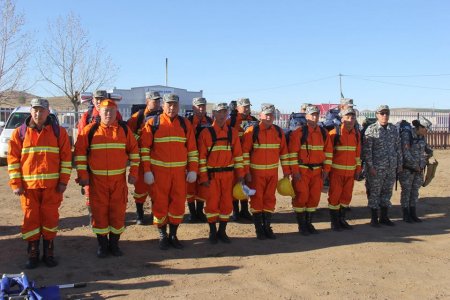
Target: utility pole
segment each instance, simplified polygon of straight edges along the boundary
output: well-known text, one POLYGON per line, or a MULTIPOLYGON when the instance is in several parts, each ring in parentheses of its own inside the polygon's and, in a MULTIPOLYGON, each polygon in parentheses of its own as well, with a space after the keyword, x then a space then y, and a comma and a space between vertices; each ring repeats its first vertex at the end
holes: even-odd
POLYGON ((168 84, 168 58, 166 58, 165 61, 165 72, 166 70, 165 74, 166 72, 165 76, 166 74, 165 79, 165 85, 167 88, 168 84))
POLYGON ((340 94, 341 98, 345 98, 344 97, 342 89, 342 76, 344 76, 340 73, 339 73, 338 77, 339 75, 340 90, 340 94))

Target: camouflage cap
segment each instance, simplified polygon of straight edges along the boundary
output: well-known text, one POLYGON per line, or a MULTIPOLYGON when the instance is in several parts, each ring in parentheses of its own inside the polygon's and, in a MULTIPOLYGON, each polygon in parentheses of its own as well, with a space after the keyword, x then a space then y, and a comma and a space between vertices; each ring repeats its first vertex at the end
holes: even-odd
POLYGON ((228 104, 226 103, 219 103, 215 105, 213 109, 213 111, 228 110, 228 104))
POLYGON ((145 93, 145 98, 147 99, 156 100, 161 99, 160 93, 156 91, 149 91, 145 93))
POLYGON ((106 90, 96 90, 93 95, 94 98, 106 98, 108 97, 107 94, 106 90))
POLYGON ((310 103, 302 103, 300 109, 302 110, 306 110, 307 107, 311 105, 310 103))
POLYGON ((47 99, 39 98, 35 98, 31 100, 31 106, 32 108, 37 107, 42 107, 46 109, 49 109, 49 103, 47 99))
POLYGON ((275 106, 272 104, 268 103, 264 103, 262 104, 261 105, 261 113, 266 114, 271 114, 275 113, 275 106))
POLYGON ((390 109, 388 105, 382 105, 378 106, 378 107, 376 111, 376 113, 378 113, 382 111, 390 111, 390 109))
POLYGON ((241 98, 237 100, 237 106, 250 106, 251 104, 249 98, 241 98))
POLYGON ((201 97, 195 97, 197 98, 193 98, 193 102, 192 103, 194 106, 205 105, 207 104, 207 102, 205 98, 201 97))
POLYGON ((356 106, 353 102, 353 99, 349 98, 342 98, 341 97, 340 102, 341 105, 356 106))
POLYGON ((175 94, 171 93, 167 94, 164 94, 163 98, 163 102, 169 103, 170 102, 177 102, 178 104, 179 100, 179 96, 175 94))
POLYGON ((314 105, 309 105, 306 109, 306 114, 309 114, 320 113, 320 111, 318 107, 314 105))
POLYGON ((344 109, 339 112, 339 114, 341 117, 346 115, 353 114, 351 115, 356 115, 356 114, 355 110, 351 107, 347 107, 349 108, 344 109))
POLYGON ((418 120, 421 126, 426 128, 427 130, 431 130, 432 123, 431 122, 431 121, 426 118, 422 116, 421 117, 420 115, 418 120))

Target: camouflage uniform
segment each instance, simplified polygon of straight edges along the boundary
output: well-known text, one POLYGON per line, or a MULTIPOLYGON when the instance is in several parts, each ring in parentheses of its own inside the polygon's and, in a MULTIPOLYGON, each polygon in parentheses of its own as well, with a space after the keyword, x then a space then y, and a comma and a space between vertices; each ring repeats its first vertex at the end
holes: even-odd
POLYGON ((399 134, 395 125, 388 123, 386 129, 377 122, 368 127, 365 133, 362 156, 367 164, 368 169, 374 167, 377 173, 374 177, 367 171, 366 181, 366 185, 368 197, 368 206, 372 209, 377 209, 380 207, 391 207, 390 199, 392 195, 392 190, 396 179, 396 175, 398 167, 402 166, 402 154, 399 134))
POLYGON ((415 206, 419 196, 419 189, 423 183, 423 171, 427 163, 427 159, 433 155, 433 151, 426 142, 425 138, 423 136, 419 137, 414 129, 410 130, 404 130, 401 134, 401 143, 403 151, 403 170, 399 175, 399 179, 402 190, 401 193, 401 206, 404 208, 413 207, 415 206), (416 170, 420 168, 420 172, 416 170))

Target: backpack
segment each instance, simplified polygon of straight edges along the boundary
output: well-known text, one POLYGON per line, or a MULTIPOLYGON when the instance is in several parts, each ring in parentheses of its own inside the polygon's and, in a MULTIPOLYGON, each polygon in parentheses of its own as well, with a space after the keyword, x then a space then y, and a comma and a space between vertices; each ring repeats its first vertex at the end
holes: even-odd
MULTIPOLYGON (((253 125, 253 133, 252 137, 253 143, 257 142, 259 145, 259 141, 258 137, 260 129, 260 128, 259 124, 255 124, 257 125, 253 125)), ((271 126, 274 126, 278 133, 280 140, 282 139, 282 129, 278 126, 274 124, 271 126)))
POLYGON ((403 132, 407 131, 408 133, 409 140, 408 142, 411 147, 412 141, 413 143, 412 129, 412 125, 408 122, 406 120, 402 120, 398 122, 395 125, 397 129, 399 134, 402 135, 403 132))
MULTIPOLYGON (((95 121, 95 123, 90 129, 88 133, 88 140, 87 155, 89 155, 90 148, 92 141, 94 135, 98 128, 100 124, 100 122, 95 121)), ((125 133, 125 136, 129 135, 128 134, 128 127, 126 122, 121 120, 118 120, 118 124, 122 127, 125 133)))
MULTIPOLYGON (((153 137, 154 139, 155 132, 159 129, 160 121, 160 114, 158 114, 150 117, 149 119, 152 118, 153 120, 153 124, 151 125, 151 129, 153 137)), ((186 123, 184 118, 178 115, 177 117, 180 123, 180 124, 184 131, 185 135, 187 135, 187 130, 186 123)))
POLYGON ((212 145, 208 151, 206 157, 206 159, 208 159, 215 145, 218 140, 227 140, 227 146, 231 145, 232 141, 232 129, 231 125, 228 126, 228 130, 227 137, 225 138, 217 138, 216 132, 215 131, 213 127, 207 127, 210 133, 212 140, 212 145))
MULTIPOLYGON (((195 133, 196 139, 198 138, 201 132, 204 128, 211 127, 211 125, 213 122, 212 118, 208 117, 210 116, 205 115, 205 117, 207 121, 208 124, 201 124, 199 123, 196 127, 196 131, 195 133)), ((193 125, 194 115, 190 115, 188 118, 189 122, 190 121, 193 125)))
MULTIPOLYGON (((93 111, 95 107, 94 104, 90 103, 88 107, 87 115, 86 120, 86 124, 90 124, 93 120, 93 111)), ((100 117, 98 114, 95 118, 95 122, 100 122, 100 117)))
POLYGON ((158 111, 148 113, 147 115, 144 115, 145 108, 138 110, 138 115, 135 132, 137 134, 140 129, 142 124, 144 123, 145 124, 148 119, 153 116, 158 115, 162 112, 158 110, 158 111))
MULTIPOLYGON (((302 131, 301 144, 299 145, 303 145, 306 143, 307 145, 308 133, 308 127, 307 125, 303 125, 302 127, 302 131)), ((321 126, 318 126, 320 129, 323 139, 323 143, 325 143, 328 134, 326 130, 326 129, 321 126)))
MULTIPOLYGON (((49 114, 45 123, 45 125, 49 124, 52 126, 53 132, 59 143, 60 129, 59 122, 55 115, 51 114, 49 114)), ((24 139, 26 134, 27 129, 27 125, 30 121, 32 116, 28 116, 24 122, 19 128, 19 136, 22 143, 24 139)))
MULTIPOLYGON (((336 134, 333 141, 333 147, 336 147, 340 142, 341 133, 341 129, 340 126, 335 126, 334 129, 335 127, 336 134)), ((357 122, 354 127, 356 134, 356 140, 357 144, 359 143, 360 139, 361 132, 360 131, 358 127, 358 126, 357 122)))
MULTIPOLYGON (((237 113, 232 113, 234 114, 230 114, 230 126, 234 128, 236 124, 237 117, 237 113)), ((259 121, 253 116, 249 116, 251 117, 251 121, 259 121)))

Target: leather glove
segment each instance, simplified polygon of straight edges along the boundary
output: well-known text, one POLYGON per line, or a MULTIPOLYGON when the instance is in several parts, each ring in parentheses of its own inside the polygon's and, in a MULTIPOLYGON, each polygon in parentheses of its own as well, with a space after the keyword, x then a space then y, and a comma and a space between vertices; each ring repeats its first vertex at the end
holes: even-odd
POLYGON ((196 172, 192 171, 191 171, 187 173, 186 180, 189 183, 193 183, 197 180, 197 176, 196 172))
POLYGON ((144 182, 149 185, 153 184, 154 182, 154 176, 152 172, 150 170, 149 172, 145 172, 144 175, 144 182))

